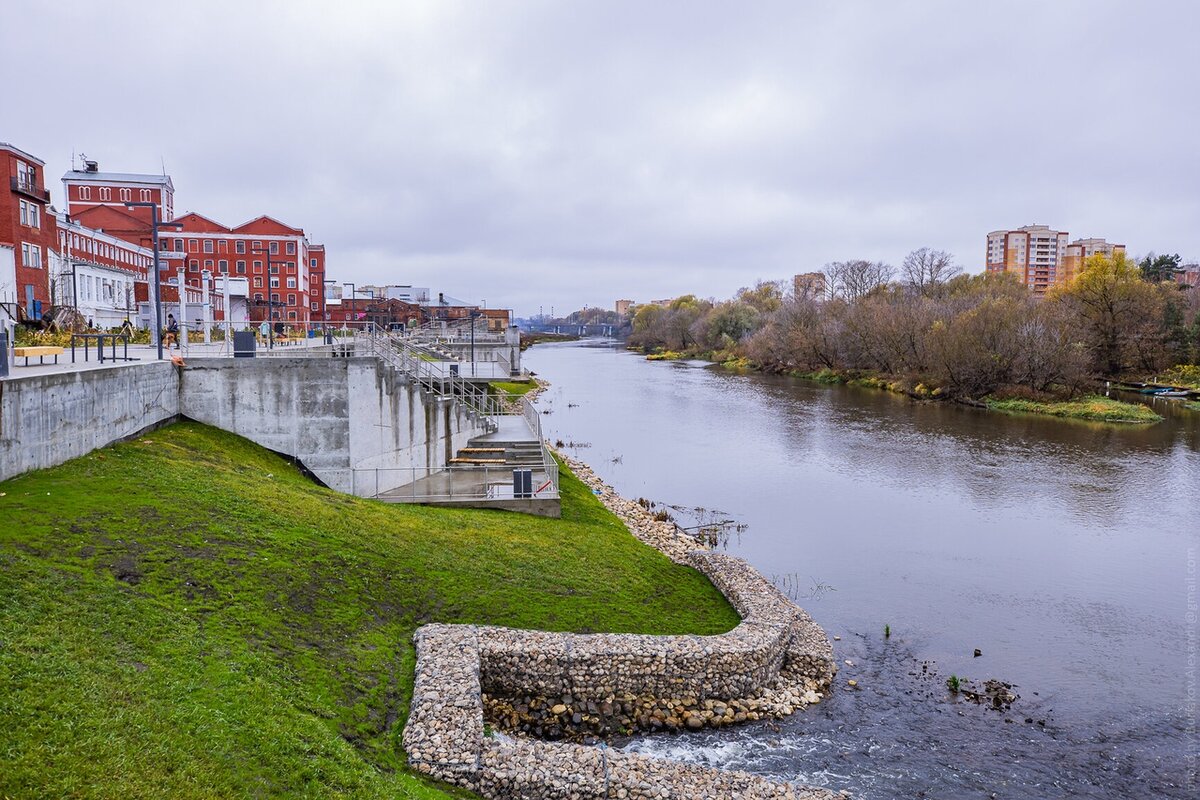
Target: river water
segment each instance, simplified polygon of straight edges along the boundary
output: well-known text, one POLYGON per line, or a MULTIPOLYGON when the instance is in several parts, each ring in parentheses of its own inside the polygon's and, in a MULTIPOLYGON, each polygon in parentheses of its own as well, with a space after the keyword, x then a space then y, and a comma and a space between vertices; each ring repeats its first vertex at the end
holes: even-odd
POLYGON ((606 344, 587 342, 534 346, 524 364, 553 384, 539 401, 546 435, 586 462, 623 495, 669 504, 680 525, 733 520, 721 547, 748 560, 809 611, 833 638, 840 670, 830 697, 787 720, 719 731, 648 737, 622 745, 639 751, 851 791, 858 798, 1200 797, 1196 766, 1196 622, 1187 605, 1197 601, 1197 558, 1200 552, 1200 415, 1164 400, 1154 402, 1168 420, 1149 427, 1126 427, 994 413, 947 404, 922 404, 890 393, 730 371, 696 362, 655 363, 606 344), (950 693, 945 681, 952 674, 980 686, 986 678, 1007 682, 1018 699, 1000 711, 950 693))

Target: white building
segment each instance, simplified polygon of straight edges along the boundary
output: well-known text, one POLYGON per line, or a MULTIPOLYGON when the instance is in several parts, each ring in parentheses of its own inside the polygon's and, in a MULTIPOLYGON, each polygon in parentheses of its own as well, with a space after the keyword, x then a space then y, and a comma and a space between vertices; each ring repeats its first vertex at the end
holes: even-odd
POLYGON ((61 213, 57 217, 59 250, 50 253, 50 264, 54 303, 73 308, 98 328, 117 328, 127 319, 137 325, 138 284, 146 284, 148 269, 153 262, 153 251, 104 232, 80 224, 61 213))

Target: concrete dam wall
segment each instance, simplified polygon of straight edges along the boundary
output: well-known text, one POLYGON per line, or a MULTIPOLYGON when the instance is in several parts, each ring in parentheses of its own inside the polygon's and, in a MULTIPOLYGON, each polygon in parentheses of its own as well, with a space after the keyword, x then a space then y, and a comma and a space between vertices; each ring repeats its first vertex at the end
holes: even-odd
POLYGON ((0 379, 0 481, 34 469, 51 467, 181 416, 235 433, 282 454, 296 458, 332 489, 367 497, 410 481, 415 470, 444 469, 453 453, 483 431, 480 421, 458 404, 424 392, 391 367, 372 357, 340 359, 283 358, 261 359, 192 359, 182 369, 164 361, 0 379))

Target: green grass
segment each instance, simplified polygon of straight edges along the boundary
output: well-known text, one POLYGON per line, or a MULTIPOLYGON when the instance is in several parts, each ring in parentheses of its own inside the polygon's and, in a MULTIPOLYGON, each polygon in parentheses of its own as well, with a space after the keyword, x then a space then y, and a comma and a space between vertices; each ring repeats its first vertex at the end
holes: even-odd
POLYGON ((989 408, 1002 411, 1046 414, 1053 416, 1096 421, 1124 423, 1154 423, 1164 419, 1145 405, 1118 401, 1107 397, 1093 395, 1071 401, 1059 402, 1044 402, 1016 399, 1000 400, 991 398, 986 401, 989 408))
POLYGON ((1188 401, 1183 403, 1184 407, 1192 411, 1200 412, 1200 401, 1188 401))
POLYGON ((394 506, 340 495, 312 484, 282 459, 235 436, 187 422, 50 469, 0 484, 0 797, 288 797, 437 798, 461 796, 407 772, 399 741, 413 682, 412 632, 424 622, 483 623, 557 630, 711 634, 729 630, 738 617, 706 578, 637 542, 579 481, 564 470, 562 521, 502 512, 394 506))
POLYGON ((521 396, 531 391, 537 386, 536 382, 531 380, 523 382, 491 381, 489 385, 495 392, 503 392, 512 397, 521 396))

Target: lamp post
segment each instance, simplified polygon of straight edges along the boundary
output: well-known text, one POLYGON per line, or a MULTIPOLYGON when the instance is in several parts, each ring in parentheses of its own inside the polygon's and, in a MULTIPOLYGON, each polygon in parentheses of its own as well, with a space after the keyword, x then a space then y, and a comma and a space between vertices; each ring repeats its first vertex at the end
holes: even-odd
POLYGON ((266 255, 265 261, 267 268, 267 278, 266 293, 268 308, 268 313, 267 317, 269 333, 269 348, 273 349, 274 331, 274 325, 272 321, 274 301, 271 292, 270 280, 271 274, 270 269, 272 264, 276 264, 281 265, 287 262, 283 260, 275 260, 271 259, 269 249, 264 249, 261 247, 249 250, 253 254, 266 255))
POLYGON ((470 354, 472 377, 476 377, 475 352, 475 323, 478 317, 482 316, 482 312, 477 309, 473 309, 469 311, 470 329, 470 354))
MULTIPOLYGON (((159 231, 160 223, 158 213, 158 205, 153 202, 127 202, 123 204, 128 208, 146 207, 151 209, 151 224, 153 255, 155 299, 155 338, 157 345, 157 357, 160 361, 163 357, 162 334, 161 293, 160 260, 159 255, 159 231)), ((181 298, 184 290, 182 284, 179 289, 181 298)))
MULTIPOLYGON (((354 313, 356 309, 355 297, 356 293, 356 285, 352 282, 343 282, 343 286, 349 286, 351 289, 350 295, 351 307, 351 313, 354 313)), ((343 296, 343 303, 345 303, 345 299, 343 296)))

